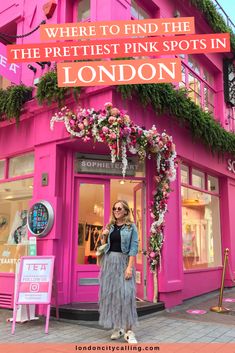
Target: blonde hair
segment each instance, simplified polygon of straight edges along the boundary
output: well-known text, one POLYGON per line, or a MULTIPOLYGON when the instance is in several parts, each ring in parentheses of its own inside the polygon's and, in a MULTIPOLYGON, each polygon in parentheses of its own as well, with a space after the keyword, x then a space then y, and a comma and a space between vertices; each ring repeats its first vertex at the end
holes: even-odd
POLYGON ((110 218, 110 223, 109 221, 108 227, 112 226, 111 225, 116 223, 116 218, 114 217, 113 208, 117 203, 121 203, 122 205, 122 206, 126 212, 127 213, 124 218, 124 222, 126 225, 130 225, 134 223, 133 222, 131 216, 131 211, 127 202, 128 201, 122 200, 118 200, 113 204, 112 209, 112 214, 110 218))

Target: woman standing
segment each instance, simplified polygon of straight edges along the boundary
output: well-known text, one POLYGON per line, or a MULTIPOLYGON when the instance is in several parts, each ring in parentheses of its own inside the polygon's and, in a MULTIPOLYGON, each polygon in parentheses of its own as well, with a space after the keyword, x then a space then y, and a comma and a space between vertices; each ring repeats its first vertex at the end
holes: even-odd
POLYGON ((138 237, 136 225, 131 221, 129 205, 126 201, 121 200, 115 202, 113 206, 111 221, 103 232, 103 243, 107 242, 107 246, 101 266, 100 278, 99 307, 100 316, 99 323, 106 328, 114 328, 111 339, 117 339, 123 336, 128 343, 138 343, 132 330, 132 326, 137 323, 136 300, 135 265, 135 260, 138 250, 138 237))

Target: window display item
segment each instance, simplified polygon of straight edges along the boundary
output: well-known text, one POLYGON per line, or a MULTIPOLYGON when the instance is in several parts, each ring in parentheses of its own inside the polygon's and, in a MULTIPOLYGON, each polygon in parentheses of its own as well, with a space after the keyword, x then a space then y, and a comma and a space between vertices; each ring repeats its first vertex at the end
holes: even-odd
POLYGON ((7 243, 10 244, 20 244, 25 242, 26 240, 27 242, 27 210, 23 210, 21 211, 17 211, 15 214, 14 220, 11 228, 10 235, 9 235, 7 243))

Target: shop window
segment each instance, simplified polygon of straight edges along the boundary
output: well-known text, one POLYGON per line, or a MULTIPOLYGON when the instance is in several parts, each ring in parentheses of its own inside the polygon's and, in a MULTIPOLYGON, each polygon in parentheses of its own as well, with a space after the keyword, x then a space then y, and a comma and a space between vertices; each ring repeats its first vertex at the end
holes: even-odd
POLYGON ((27 215, 32 197, 33 187, 33 178, 27 178, 27 179, 8 182, 4 183, 0 183, 0 272, 15 272, 15 266, 20 257, 27 254, 27 247, 26 243, 27 239, 27 215))
POLYGON ((80 0, 78 3, 78 10, 77 17, 78 21, 88 21, 90 18, 90 0, 80 0))
POLYGON ((189 167, 183 164, 181 166, 181 183, 188 184, 189 182, 189 167))
POLYGON ((205 111, 213 113, 215 106, 215 91, 213 88, 213 78, 211 74, 190 55, 185 55, 182 57, 179 55, 183 60, 182 67, 181 72, 182 70, 182 80, 179 84, 179 87, 183 87, 188 89, 188 94, 191 99, 205 111))
POLYGON ((18 176, 23 175, 25 175, 33 173, 34 169, 34 154, 32 153, 28 153, 30 154, 27 154, 15 157, 9 159, 9 178, 18 176))
POLYGON ((204 189, 205 189, 205 174, 202 172, 198 170, 194 169, 192 169, 192 185, 199 188, 204 189))
POLYGON ((141 20, 146 19, 150 17, 146 11, 134 0, 131 0, 131 17, 132 19, 141 20))
POLYGON ((218 178, 208 175, 208 190, 214 192, 219 193, 219 183, 218 178))
MULTIPOLYGON (((217 178, 189 167, 189 174, 192 173, 192 183, 196 184, 197 189, 193 188, 193 185, 189 184, 188 186, 182 185, 181 188, 182 210, 182 229, 183 251, 183 264, 185 270, 196 269, 201 269, 220 266, 222 262, 221 257, 221 243, 220 220, 219 189, 219 183, 217 178), (200 184, 202 187, 203 191, 198 190, 200 184)), ((181 174, 184 173, 185 165, 181 170, 181 174)))
POLYGON ((5 89, 11 85, 11 82, 7 79, 4 77, 0 75, 0 89, 5 89))
POLYGON ((4 174, 5 162, 4 160, 0 160, 0 179, 3 179, 4 178, 4 174))

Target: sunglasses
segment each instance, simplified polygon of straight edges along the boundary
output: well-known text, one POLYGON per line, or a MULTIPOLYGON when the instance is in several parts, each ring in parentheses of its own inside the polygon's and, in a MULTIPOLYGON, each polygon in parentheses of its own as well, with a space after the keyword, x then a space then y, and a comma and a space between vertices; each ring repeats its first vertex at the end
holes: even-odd
POLYGON ((120 211, 124 209, 120 207, 113 207, 113 211, 120 211))

